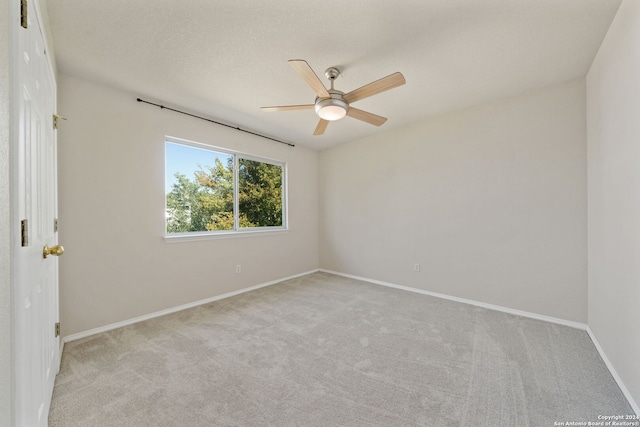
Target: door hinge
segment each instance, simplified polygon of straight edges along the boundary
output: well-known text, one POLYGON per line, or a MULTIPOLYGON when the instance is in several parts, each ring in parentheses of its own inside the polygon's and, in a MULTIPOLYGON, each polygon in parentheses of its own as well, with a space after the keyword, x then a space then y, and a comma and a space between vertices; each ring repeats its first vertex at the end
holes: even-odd
POLYGON ((60 322, 56 322, 58 323, 55 323, 55 337, 59 337, 60 335, 60 322))
POLYGON ((24 247, 28 246, 29 242, 28 241, 28 221, 28 219, 21 220, 21 246, 24 247))
POLYGON ((66 118, 56 114, 53 114, 53 129, 58 129, 59 120, 67 120, 66 118))
POLYGON ((57 218, 55 219, 54 220, 54 225, 53 223, 54 233, 57 232, 58 232, 59 226, 59 219, 57 218))
POLYGON ((27 0, 20 0, 20 6, 21 14, 20 23, 23 28, 27 29, 28 25, 28 19, 27 4, 27 0))

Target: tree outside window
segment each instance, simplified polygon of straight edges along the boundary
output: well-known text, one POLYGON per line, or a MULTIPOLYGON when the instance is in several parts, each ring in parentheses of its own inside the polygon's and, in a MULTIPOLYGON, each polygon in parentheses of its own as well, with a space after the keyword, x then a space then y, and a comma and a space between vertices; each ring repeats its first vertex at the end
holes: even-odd
POLYGON ((166 141, 166 170, 167 174, 166 195, 166 234, 178 233, 236 231, 264 228, 285 228, 284 207, 285 164, 236 153, 229 153, 171 141, 166 141))

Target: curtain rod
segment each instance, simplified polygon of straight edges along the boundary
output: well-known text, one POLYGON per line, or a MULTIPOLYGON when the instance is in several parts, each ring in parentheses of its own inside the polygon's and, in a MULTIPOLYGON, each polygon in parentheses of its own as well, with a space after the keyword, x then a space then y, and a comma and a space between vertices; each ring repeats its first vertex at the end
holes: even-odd
POLYGON ((137 101, 140 102, 156 106, 162 109, 165 109, 179 113, 196 118, 220 125, 243 132, 247 133, 264 138, 287 145, 293 147, 296 145, 283 141, 270 137, 257 133, 223 123, 204 117, 168 107, 138 98, 137 97, 137 101))

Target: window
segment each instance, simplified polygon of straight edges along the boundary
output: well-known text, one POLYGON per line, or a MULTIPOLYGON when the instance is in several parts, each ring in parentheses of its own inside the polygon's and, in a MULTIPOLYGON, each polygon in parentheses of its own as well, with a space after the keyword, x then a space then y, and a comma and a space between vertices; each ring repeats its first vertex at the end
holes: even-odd
POLYGON ((227 234, 236 232, 259 231, 286 229, 286 176, 284 163, 217 148, 210 147, 191 142, 167 139, 165 144, 166 166, 166 236, 227 234))

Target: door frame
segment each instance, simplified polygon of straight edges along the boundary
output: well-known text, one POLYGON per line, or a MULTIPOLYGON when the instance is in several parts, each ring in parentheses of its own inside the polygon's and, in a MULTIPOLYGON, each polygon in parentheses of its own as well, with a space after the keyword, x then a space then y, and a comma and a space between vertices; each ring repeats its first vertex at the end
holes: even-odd
POLYGON ((10 23, 16 15, 12 2, 0 2, 0 154, 0 425, 14 425, 13 410, 14 405, 13 390, 14 373, 13 368, 13 292, 12 262, 13 238, 13 209, 11 196, 11 172, 13 165, 11 154, 12 119, 13 111, 11 79, 12 75, 13 34, 10 23))

